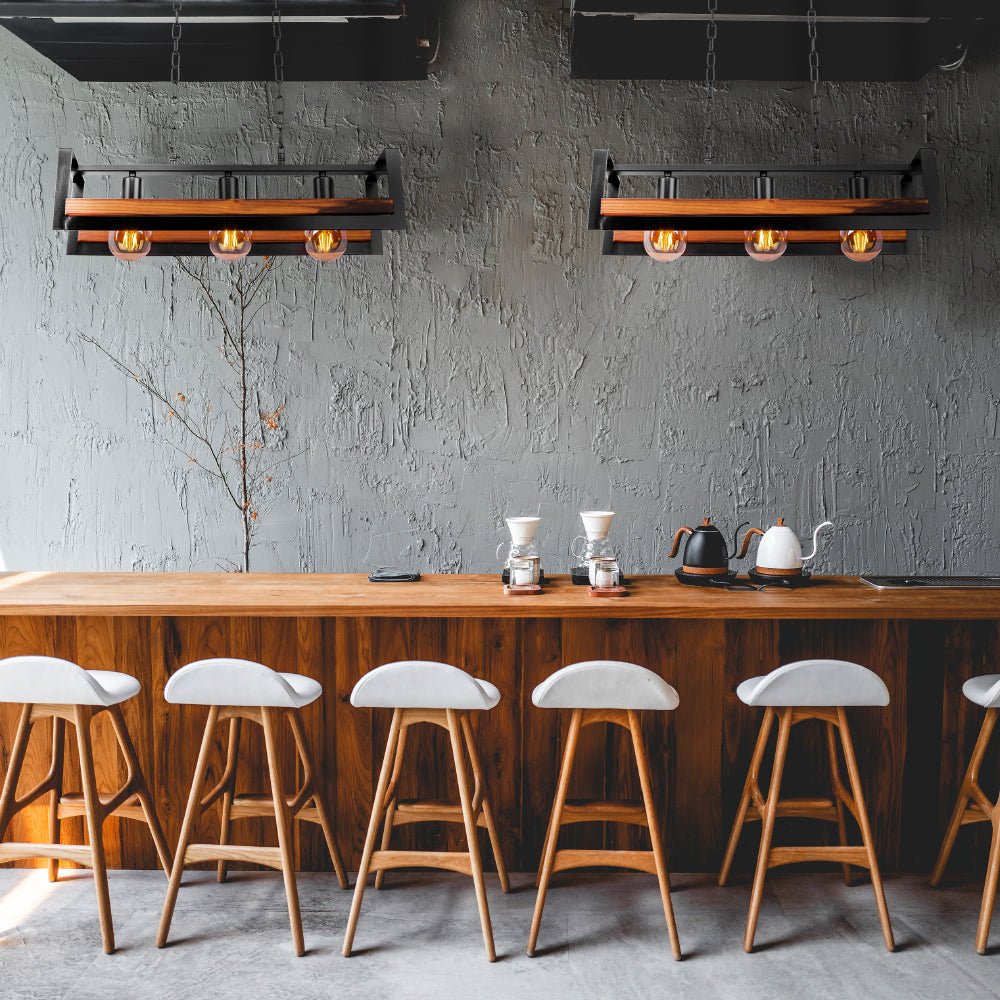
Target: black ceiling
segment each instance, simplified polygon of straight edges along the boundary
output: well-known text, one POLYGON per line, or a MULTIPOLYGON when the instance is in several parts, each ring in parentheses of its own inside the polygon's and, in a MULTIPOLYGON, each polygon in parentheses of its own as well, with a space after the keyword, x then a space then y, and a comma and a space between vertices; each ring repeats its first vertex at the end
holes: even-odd
MULTIPOLYGON (((425 80, 428 62, 437 43, 438 23, 434 0, 281 0, 285 78, 289 80, 425 80)), ((80 81, 165 81, 170 79, 172 4, 167 0, 30 0, 23 2, 0 1, 0 23, 80 81)), ((273 38, 270 20, 274 0, 187 0, 183 5, 181 76, 188 81, 265 80, 273 78, 273 38)))
MULTIPOLYGON (((939 65, 956 62, 966 50, 995 37, 1000 5, 966 0, 817 0, 817 43, 823 80, 891 81, 917 80, 939 65)), ((707 6, 705 0, 572 0, 571 74, 577 79, 705 79, 707 6)), ((724 80, 798 81, 808 79, 807 0, 719 0, 717 20, 717 77, 724 80)))
MULTIPOLYGON (((821 75, 824 80, 916 80, 937 66, 957 61, 966 49, 996 44, 1000 4, 964 0, 817 0, 821 75)), ((461 17, 463 0, 281 0, 286 79, 293 80, 423 80, 439 37, 438 3, 448 3, 452 17, 461 17)), ((0 23, 78 79, 92 81, 169 80, 171 0, 0 0, 0 23)), ((586 79, 705 79, 706 0, 562 0, 571 7, 571 76, 586 79)), ((721 80, 798 81, 808 79, 807 0, 719 0, 716 73, 721 80)), ((187 81, 266 80, 273 77, 272 0, 184 0, 181 75, 187 81)))

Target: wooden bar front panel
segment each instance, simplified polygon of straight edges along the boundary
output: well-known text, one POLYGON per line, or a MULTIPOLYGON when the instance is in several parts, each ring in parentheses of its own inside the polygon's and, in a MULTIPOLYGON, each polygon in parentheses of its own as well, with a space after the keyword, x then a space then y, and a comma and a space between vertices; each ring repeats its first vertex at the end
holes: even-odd
MULTIPOLYGON (((142 694, 124 709, 170 840, 176 841, 206 709, 166 705, 161 692, 172 671, 201 656, 238 655, 315 677, 325 685, 322 700, 303 710, 304 723, 321 766, 341 848, 350 867, 356 867, 389 722, 389 711, 354 710, 348 700, 355 681, 371 667, 400 657, 451 661, 497 684, 504 696, 498 708, 478 719, 480 747, 510 869, 533 870, 537 864, 558 768, 566 719, 531 706, 532 687, 565 662, 602 656, 634 660, 662 674, 680 693, 678 711, 643 721, 673 871, 716 870, 737 802, 760 717, 735 697, 735 684, 793 659, 830 655, 866 663, 886 681, 893 700, 887 709, 849 709, 881 862, 886 870, 929 871, 983 713, 961 697, 961 682, 1000 663, 1000 628, 996 621, 632 619, 576 618, 266 617, 60 616, 0 614, 0 656, 39 653, 63 656, 87 667, 124 670, 141 679, 142 694)), ((637 798, 626 742, 593 726, 581 743, 571 795, 637 798)), ((447 745, 428 727, 413 743, 403 794, 457 795, 447 745)), ((820 731, 804 726, 794 732, 785 785, 788 794, 826 794, 828 777, 820 731)), ((143 826, 113 819, 105 826, 111 866, 155 868, 153 847, 143 826)), ((568 828, 565 842, 590 847, 640 846, 643 832, 595 825, 568 828)), ((433 826, 398 830, 399 845, 454 850, 462 831, 433 826)), ((981 869, 985 829, 962 831, 952 863, 956 872, 981 869)), ((261 786, 265 771, 260 736, 247 727, 241 787, 261 786)), ((19 816, 5 839, 43 840, 47 829, 43 803, 19 816)), ((306 871, 330 866, 316 832, 307 823, 300 832, 299 861, 306 871)), ((99 777, 109 788, 122 774, 110 733, 98 728, 99 777)), ((790 821, 780 826, 776 843, 809 842, 830 835, 822 824, 790 821)), ((48 761, 47 733, 34 736, 22 789, 42 776, 48 761)), ((275 844, 272 823, 255 819, 234 824, 235 839, 275 844)), ((5 767, 17 717, 15 706, 0 705, 0 765, 5 767)), ((994 787, 1000 774, 995 751, 983 765, 983 787, 994 787)), ((211 777, 218 777, 223 757, 225 728, 219 726, 211 777)), ((219 820, 212 809, 205 817, 200 837, 216 837, 219 820)), ((736 865, 747 870, 754 844, 748 832, 736 865)), ((63 823, 64 840, 80 842, 79 821, 63 823)), ((289 782, 295 765, 289 738, 284 750, 289 782)), ((75 753, 69 752, 68 781, 76 781, 75 753)))

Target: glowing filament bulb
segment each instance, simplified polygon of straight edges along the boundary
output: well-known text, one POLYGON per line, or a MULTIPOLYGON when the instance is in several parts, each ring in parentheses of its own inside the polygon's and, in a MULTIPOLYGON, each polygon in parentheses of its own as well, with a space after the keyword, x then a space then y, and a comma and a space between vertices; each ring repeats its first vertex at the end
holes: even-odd
POLYGON ((841 251, 848 259, 858 262, 866 262, 875 259, 881 252, 883 245, 883 235, 881 231, 862 229, 858 230, 841 230, 841 251))
POLYGON ((139 260, 146 256, 151 251, 151 231, 125 229, 108 232, 108 246, 112 254, 120 259, 128 261, 139 260))
POLYGON ((234 229, 224 229, 210 232, 210 248, 212 253, 221 260, 230 261, 240 260, 248 255, 252 247, 253 231, 234 229))
POLYGON ((787 249, 787 231, 768 229, 745 231, 745 248, 748 255, 753 259, 764 262, 779 259, 787 249))
POLYGON ((344 230, 305 230, 305 249, 307 254, 314 259, 325 262, 338 259, 346 252, 348 243, 348 235, 344 230))
POLYGON ((643 245, 646 253, 653 259, 660 262, 665 262, 677 260, 685 253, 687 246, 687 231, 669 230, 644 231, 643 238, 643 245))

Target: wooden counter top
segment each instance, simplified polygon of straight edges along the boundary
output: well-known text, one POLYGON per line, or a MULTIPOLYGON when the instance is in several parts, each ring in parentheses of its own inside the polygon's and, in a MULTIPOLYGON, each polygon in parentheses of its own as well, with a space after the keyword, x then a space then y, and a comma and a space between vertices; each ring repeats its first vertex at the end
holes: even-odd
POLYGON ((672 576, 634 576, 629 597, 619 599, 591 598, 585 588, 572 585, 568 576, 554 576, 540 596, 505 597, 496 575, 428 575, 416 584, 371 584, 363 574, 170 574, 11 572, 0 574, 0 615, 193 616, 479 618, 869 619, 1000 620, 1000 590, 875 590, 854 577, 822 577, 802 590, 730 591, 683 586, 672 576))

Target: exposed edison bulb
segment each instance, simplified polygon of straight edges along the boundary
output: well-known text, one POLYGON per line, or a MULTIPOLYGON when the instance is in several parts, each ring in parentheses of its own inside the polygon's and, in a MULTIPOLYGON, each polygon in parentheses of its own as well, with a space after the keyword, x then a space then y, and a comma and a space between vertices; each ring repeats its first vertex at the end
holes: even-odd
POLYGON ((213 255, 222 260, 229 261, 236 261, 244 258, 249 254, 252 247, 253 231, 236 229, 210 231, 210 248, 213 255))
POLYGON ((305 230, 305 249, 307 254, 315 260, 326 262, 338 259, 346 252, 348 244, 348 233, 343 230, 325 230, 305 230))
POLYGON ((677 260, 685 253, 687 246, 687 231, 679 230, 655 230, 643 232, 643 245, 646 253, 653 259, 660 262, 665 262, 677 260))
POLYGON ((775 260, 781 257, 786 251, 788 244, 787 240, 788 232, 783 230, 763 229, 744 232, 745 241, 744 243, 747 254, 753 259, 764 262, 775 260))
POLYGON ((881 252, 883 245, 883 236, 882 231, 863 229, 858 230, 844 230, 840 231, 842 253, 850 260, 858 262, 867 262, 875 259, 881 252))
POLYGON ((132 261, 144 258, 151 250, 151 231, 126 229, 110 231, 108 235, 108 246, 112 254, 121 260, 132 261))

